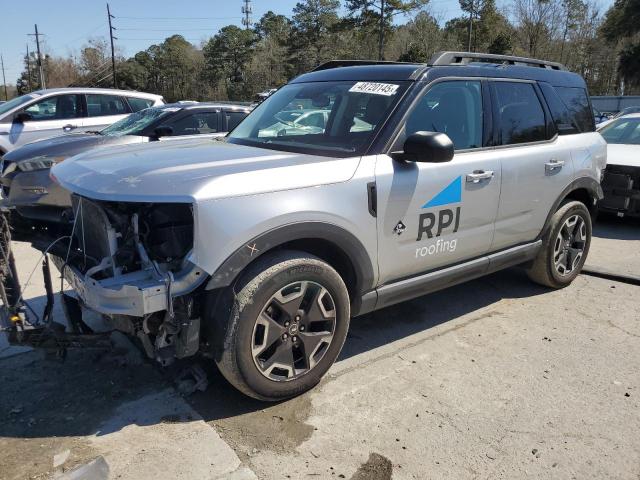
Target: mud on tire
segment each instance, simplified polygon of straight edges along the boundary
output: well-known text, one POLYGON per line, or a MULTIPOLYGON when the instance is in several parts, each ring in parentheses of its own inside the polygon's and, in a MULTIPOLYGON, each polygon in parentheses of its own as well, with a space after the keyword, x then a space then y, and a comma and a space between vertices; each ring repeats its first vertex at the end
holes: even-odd
POLYGON ((561 205, 559 209, 553 214, 548 228, 542 239, 542 247, 527 272, 530 279, 539 284, 553 288, 561 288, 570 284, 580 272, 585 262, 589 251, 592 233, 592 222, 590 214, 586 206, 578 201, 568 201, 561 205))
POLYGON ((214 318, 209 318, 213 326, 211 338, 218 368, 228 381, 245 394, 260 400, 275 401, 296 396, 314 387, 335 361, 345 341, 349 325, 350 312, 348 292, 342 278, 329 264, 310 254, 294 251, 280 251, 260 258, 246 270, 234 284, 223 291, 213 314, 214 318))

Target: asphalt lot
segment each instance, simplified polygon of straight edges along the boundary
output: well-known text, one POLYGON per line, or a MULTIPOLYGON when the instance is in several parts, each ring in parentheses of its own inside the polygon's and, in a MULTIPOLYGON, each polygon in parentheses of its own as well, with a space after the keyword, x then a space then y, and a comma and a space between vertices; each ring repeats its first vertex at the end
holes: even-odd
MULTIPOLYGON (((0 427, 0 479, 47 478, 102 456, 110 467, 110 478, 294 479, 313 478, 381 479, 544 478, 638 479, 640 475, 640 286, 582 275, 568 288, 554 292, 531 284, 521 270, 515 268, 353 320, 348 340, 337 364, 317 389, 296 399, 273 405, 250 400, 232 389, 209 364, 210 389, 184 399, 175 393, 168 375, 145 361, 123 341, 110 353, 72 352, 64 363, 46 358, 39 352, 21 353, 0 343, 0 427)), ((597 226, 588 265, 627 274, 640 275, 640 223, 607 218, 597 226)), ((38 255, 25 244, 15 245, 21 273, 37 263, 38 255)), ((35 275, 35 284, 24 295, 42 309, 42 280, 35 275)))

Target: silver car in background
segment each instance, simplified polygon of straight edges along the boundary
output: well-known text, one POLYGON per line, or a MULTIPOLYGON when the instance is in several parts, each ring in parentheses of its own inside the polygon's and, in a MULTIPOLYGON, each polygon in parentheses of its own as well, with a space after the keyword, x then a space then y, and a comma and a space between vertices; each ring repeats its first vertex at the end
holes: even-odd
POLYGON ((158 95, 131 91, 90 88, 57 88, 36 91, 20 96, 0 105, 0 157, 18 147, 27 143, 66 133, 99 130, 125 117, 131 113, 153 106, 161 105, 165 103, 162 97, 158 95))

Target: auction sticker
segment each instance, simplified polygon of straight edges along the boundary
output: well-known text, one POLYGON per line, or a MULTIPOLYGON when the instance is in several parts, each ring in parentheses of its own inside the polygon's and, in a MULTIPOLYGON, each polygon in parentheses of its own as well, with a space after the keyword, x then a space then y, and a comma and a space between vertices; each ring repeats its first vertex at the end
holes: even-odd
POLYGON ((399 85, 383 83, 365 82, 358 82, 349 89, 349 92, 364 93, 379 95, 390 96, 394 95, 398 89, 399 85))

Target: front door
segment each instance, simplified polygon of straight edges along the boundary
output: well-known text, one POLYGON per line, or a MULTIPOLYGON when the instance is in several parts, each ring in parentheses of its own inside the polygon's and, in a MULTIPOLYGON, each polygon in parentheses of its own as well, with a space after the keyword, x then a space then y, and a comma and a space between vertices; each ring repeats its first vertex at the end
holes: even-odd
POLYGON ((483 95, 487 94, 480 80, 447 80, 432 85, 412 109, 394 149, 400 149, 405 137, 418 131, 435 131, 445 133, 452 139, 456 151, 451 162, 436 163, 399 162, 386 155, 378 155, 376 165, 376 186, 378 194, 378 230, 379 272, 381 284, 465 261, 487 253, 492 243, 500 193, 500 164, 491 150, 484 150, 488 136, 484 130, 484 108, 483 95))
POLYGON ((9 140, 14 148, 35 141, 64 134, 80 125, 81 107, 80 97, 75 94, 62 94, 48 97, 36 102, 21 111, 29 114, 30 118, 22 123, 13 122, 9 132, 9 140))

